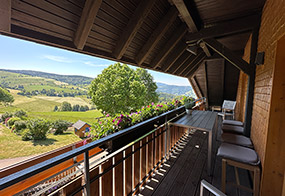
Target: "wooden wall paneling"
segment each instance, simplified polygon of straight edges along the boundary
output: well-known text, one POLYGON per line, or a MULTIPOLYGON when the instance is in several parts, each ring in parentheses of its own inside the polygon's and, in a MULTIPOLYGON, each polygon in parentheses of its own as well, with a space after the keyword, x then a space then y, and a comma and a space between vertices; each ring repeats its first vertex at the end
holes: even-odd
POLYGON ((147 145, 147 168, 146 172, 148 173, 152 170, 153 166, 153 161, 154 163, 153 159, 154 155, 153 154, 153 142, 152 140, 153 136, 152 134, 147 137, 147 142, 150 142, 147 145))
POLYGON ((208 83, 208 76, 207 65, 207 61, 204 61, 204 71, 205 77, 204 75, 205 81, 205 89, 206 103, 206 109, 210 108, 209 107, 209 98, 208 83))
POLYGON ((113 53, 113 54, 115 57, 115 58, 119 59, 122 57, 130 43, 134 37, 136 33, 144 21, 156 1, 157 0, 152 0, 154 1, 141 1, 139 5, 136 9, 133 16, 132 16, 124 30, 121 35, 116 45, 116 47, 113 53))
POLYGON ((146 43, 144 45, 141 49, 137 55, 135 59, 139 66, 140 66, 145 59, 146 57, 150 53, 157 43, 168 29, 172 23, 173 23, 177 16, 177 11, 175 7, 171 7, 167 14, 164 17, 157 27, 153 32, 146 43))
POLYGON ((181 39, 185 34, 187 30, 183 24, 182 23, 172 35, 170 39, 169 39, 165 45, 156 56, 152 61, 151 64, 153 67, 155 69, 160 66, 160 64, 165 58, 172 50, 175 46, 181 39))
POLYGON ((260 196, 273 195, 282 195, 282 190, 284 177, 285 165, 285 141, 284 143, 285 133, 284 129, 285 125, 285 103, 284 99, 285 93, 285 67, 284 65, 285 57, 284 53, 285 49, 285 37, 283 33, 283 36, 277 41, 277 45, 275 61, 275 65, 273 69, 272 85, 270 105, 269 112, 268 129, 263 169, 262 173, 261 188, 260 196))
MULTIPOLYGON (((114 181, 115 185, 115 195, 118 196, 123 196, 123 162, 122 162, 114 168, 115 182, 114 181)), ((121 152, 116 155, 115 154, 114 160, 114 164, 118 163, 119 162, 123 159, 123 153, 121 152)))
POLYGON ((225 88, 225 76, 226 78, 225 72, 226 74, 225 69, 226 69, 225 60, 221 61, 223 62, 221 74, 221 86, 222 92, 221 90, 222 94, 221 96, 223 101, 224 100, 225 100, 224 96, 225 92, 224 94, 225 88))
MULTIPOLYGON (((113 194, 113 174, 112 170, 110 170, 101 177, 102 185, 102 196, 112 196, 113 194)), ((109 160, 102 164, 101 165, 101 172, 103 172, 107 170, 108 168, 112 167, 112 159, 109 159, 109 160)))
MULTIPOLYGON (((68 196, 75 192, 76 190, 82 186, 82 178, 78 178, 78 179, 70 183, 64 188, 63 187, 62 194, 64 196, 68 196)), ((73 196, 80 196, 84 193, 81 191, 76 194, 73 196)), ((98 194, 90 194, 93 196, 100 195, 98 194)), ((90 193, 94 193, 96 192, 92 192, 90 193)), ((95 188, 91 189, 94 190, 94 189, 95 188)))
MULTIPOLYGON (((133 181, 132 174, 132 156, 128 157, 125 161, 125 167, 124 171, 125 175, 125 188, 124 186, 125 191, 125 195, 128 195, 132 190, 132 179, 133 181)), ((125 155, 126 156, 130 155, 132 152, 132 146, 131 146, 124 151, 125 155)))

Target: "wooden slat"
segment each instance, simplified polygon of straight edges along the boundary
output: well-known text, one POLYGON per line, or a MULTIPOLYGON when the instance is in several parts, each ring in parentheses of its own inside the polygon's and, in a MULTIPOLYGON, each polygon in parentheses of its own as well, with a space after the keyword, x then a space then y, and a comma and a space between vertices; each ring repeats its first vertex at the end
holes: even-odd
MULTIPOLYGON (((125 160, 125 172, 124 170, 125 176, 125 188, 124 186, 125 191, 125 195, 128 195, 132 190, 132 156, 131 156, 125 160)), ((125 150, 125 156, 127 156, 131 154, 132 152, 132 146, 131 146, 125 150)))
MULTIPOLYGON (((113 179, 112 170, 109 171, 102 176, 102 195, 105 196, 112 196, 113 194, 113 179)), ((112 167, 112 159, 109 160, 101 165, 101 170, 102 168, 101 172, 103 172, 109 168, 112 167)))
MULTIPOLYGON (((146 146, 144 146, 143 148, 142 146, 141 153, 141 176, 140 181, 146 176, 147 170, 146 156, 147 156, 146 146)), ((146 143, 146 138, 144 138, 143 140, 142 138, 142 143, 140 144, 145 145, 146 143)))
POLYGON ((151 135, 147 137, 147 141, 149 142, 147 145, 147 170, 146 170, 148 174, 150 172, 153 167, 153 141, 151 141, 152 137, 152 135, 151 135))
POLYGON ((208 74, 207 67, 207 63, 205 60, 204 65, 204 72, 205 76, 204 74, 205 84, 205 88, 206 102, 206 109, 208 109, 209 105, 209 98, 208 83, 208 74))
POLYGON ((79 49, 83 49, 84 46, 87 40, 88 36, 90 32, 95 18, 102 2, 102 0, 86 0, 82 13, 78 27, 75 34, 74 41, 75 46, 79 49))
POLYGON ((185 34, 186 33, 186 29, 184 25, 182 23, 175 32, 174 32, 169 40, 156 56, 152 61, 150 64, 151 64, 154 69, 156 69, 164 59, 171 51, 180 40, 185 34))
POLYGON ((117 59, 121 59, 127 48, 134 37, 136 33, 144 21, 150 11, 156 0, 152 0, 154 1, 141 1, 139 5, 136 9, 134 13, 134 14, 129 21, 127 26, 126 26, 124 31, 123 31, 121 36, 116 45, 116 47, 113 53, 113 54, 117 59))
POLYGON ((172 1, 177 8, 183 19, 187 25, 188 27, 191 31, 192 32, 197 32, 198 30, 196 25, 185 4, 183 0, 174 0, 172 1))
POLYGON ((244 72, 248 75, 251 75, 253 71, 252 66, 238 56, 229 49, 219 42, 216 40, 211 38, 209 39, 204 39, 203 41, 211 48, 219 54, 228 61, 235 66, 240 70, 244 72))
POLYGON ((176 73, 176 72, 182 65, 186 60, 187 62, 187 59, 192 55, 188 52, 186 51, 185 50, 182 54, 176 61, 172 66, 173 67, 170 67, 168 71, 170 73, 174 73, 172 74, 176 73))
POLYGON ((259 18, 259 16, 257 15, 252 15, 254 16, 250 16, 243 18, 236 19, 231 21, 220 24, 206 28, 201 29, 199 32, 191 33, 187 34, 186 37, 187 43, 191 42, 189 43, 195 42, 201 39, 212 38, 225 36, 233 34, 242 33, 247 31, 252 30, 259 18))
MULTIPOLYGON (((79 178, 73 182, 69 184, 64 188, 63 187, 62 194, 64 196, 68 196, 72 194, 74 192, 79 188, 82 186, 82 178, 79 178)), ((83 192, 81 191, 76 194, 73 196, 81 196, 83 192)), ((92 196, 94 195, 94 196, 97 194, 93 194, 94 192, 93 193, 92 191, 92 196)))
MULTIPOLYGON (((120 164, 116 166, 114 170, 116 171, 114 171, 115 179, 115 195, 118 196, 123 196, 123 163, 120 163, 120 164)), ((123 157, 122 151, 121 153, 119 153, 114 157, 115 161, 115 164, 121 161, 123 157)))
MULTIPOLYGON (((138 151, 134 153, 133 158, 134 159, 133 161, 133 165, 134 169, 133 167, 134 172, 133 181, 133 189, 140 181, 140 151, 138 151)), ((134 148, 133 149, 134 151, 138 149, 140 146, 140 142, 138 142, 133 145, 134 148)))
MULTIPOLYGON (((90 195, 95 196, 99 196, 99 179, 96 180, 90 184, 90 195)), ((99 167, 97 167, 97 168, 91 171, 90 174, 90 178, 91 180, 97 176, 99 175, 99 167)), ((68 193, 67 196, 69 195, 68 193)))
POLYGON ((135 59, 138 64, 139 65, 143 64, 142 63, 149 54, 168 29, 172 23, 173 23, 177 16, 177 11, 175 7, 171 7, 167 14, 165 15, 163 19, 159 24, 158 26, 151 35, 148 40, 142 48, 137 55, 135 59))

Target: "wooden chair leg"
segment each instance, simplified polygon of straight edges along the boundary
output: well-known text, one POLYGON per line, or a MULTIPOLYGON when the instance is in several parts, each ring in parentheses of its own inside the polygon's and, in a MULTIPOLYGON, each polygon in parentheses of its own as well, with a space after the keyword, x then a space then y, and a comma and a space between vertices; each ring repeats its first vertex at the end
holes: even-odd
POLYGON ((221 182, 222 180, 221 184, 221 188, 222 192, 226 193, 226 165, 227 163, 225 159, 222 159, 222 178, 221 182))
POLYGON ((260 170, 258 167, 254 169, 254 178, 253 183, 254 181, 253 188, 253 196, 257 196, 259 195, 260 183, 260 170))

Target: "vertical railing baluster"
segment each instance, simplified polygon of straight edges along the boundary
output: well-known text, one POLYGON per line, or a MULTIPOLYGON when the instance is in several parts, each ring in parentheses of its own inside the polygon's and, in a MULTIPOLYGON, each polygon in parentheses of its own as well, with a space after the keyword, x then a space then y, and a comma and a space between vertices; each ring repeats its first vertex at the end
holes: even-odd
MULTIPOLYGON (((126 194, 126 160, 124 160, 123 161, 123 195, 125 196, 126 194)), ((126 151, 124 149, 123 154, 123 158, 125 159, 126 155, 126 151)))
POLYGON ((86 196, 90 196, 90 182, 89 167, 89 151, 85 151, 84 156, 84 167, 85 171, 84 175, 85 183, 85 187, 84 191, 86 196))
POLYGON ((153 135, 153 146, 152 144, 153 152, 153 168, 156 164, 156 161, 155 163, 156 157, 156 152, 155 143, 156 145, 155 138, 156 140, 155 135, 156 132, 154 132, 153 135))

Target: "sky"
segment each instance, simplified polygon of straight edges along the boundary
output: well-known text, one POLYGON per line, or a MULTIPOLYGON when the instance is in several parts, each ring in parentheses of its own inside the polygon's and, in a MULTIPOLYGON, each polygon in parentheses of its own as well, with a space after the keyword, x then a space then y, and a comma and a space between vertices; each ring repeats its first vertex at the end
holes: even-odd
MULTIPOLYGON (((95 57, 66 50, 35 43, 33 42, 12 38, 6 36, 0 35, 0 68, 3 69, 26 70, 32 70, 45 72, 66 75, 79 75, 86 76, 94 78, 110 65, 116 62, 100 58, 95 57)), ((172 85, 190 86, 189 81, 185 78, 162 73, 150 70, 147 71, 153 76, 155 81, 172 85)), ((135 69, 137 67, 129 66, 135 69)))

